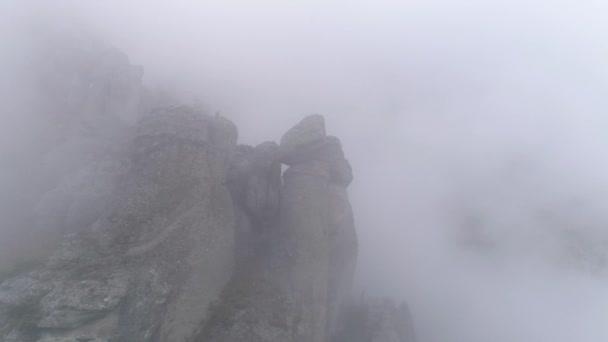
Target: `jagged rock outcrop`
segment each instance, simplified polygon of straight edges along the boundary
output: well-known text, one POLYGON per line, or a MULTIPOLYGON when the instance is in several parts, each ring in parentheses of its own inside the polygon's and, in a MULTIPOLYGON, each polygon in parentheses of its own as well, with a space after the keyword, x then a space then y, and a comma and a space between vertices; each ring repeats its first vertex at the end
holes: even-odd
POLYGON ((231 152, 236 146, 236 126, 224 119, 204 116, 188 108, 179 107, 156 111, 142 120, 130 148, 131 164, 127 177, 120 183, 120 190, 113 208, 89 229, 70 241, 50 259, 46 266, 6 282, 0 286, 0 337, 16 336, 19 341, 37 341, 44 338, 67 339, 105 339, 111 341, 185 341, 206 317, 210 304, 216 300, 232 274, 234 261, 236 217, 226 180, 231 152))

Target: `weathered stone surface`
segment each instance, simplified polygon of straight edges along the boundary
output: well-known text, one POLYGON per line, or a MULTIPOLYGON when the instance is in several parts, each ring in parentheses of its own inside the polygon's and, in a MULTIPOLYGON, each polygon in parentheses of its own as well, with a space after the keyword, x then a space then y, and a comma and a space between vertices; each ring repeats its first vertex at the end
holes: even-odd
POLYGON ((52 289, 53 283, 48 281, 49 274, 37 271, 33 271, 21 276, 7 280, 0 285, 0 311, 3 308, 12 308, 22 306, 27 304, 33 300, 40 299, 42 295, 52 289))
MULTIPOLYGON (((139 157, 133 171, 134 176, 130 191, 125 195, 113 221, 119 234, 114 236, 114 244, 126 245, 126 255, 138 267, 131 269, 134 279, 131 285, 132 291, 122 307, 119 331, 121 338, 130 341, 182 341, 189 337, 205 318, 210 304, 216 300, 232 273, 234 258, 236 217, 226 182, 228 160, 225 150, 232 150, 236 146, 201 144, 201 140, 184 139, 182 134, 163 139, 164 146, 149 150, 139 157), (132 226, 139 227, 134 234, 132 226)), ((179 120, 182 111, 165 113, 173 120, 179 120)), ((210 123, 216 119, 207 117, 210 136, 216 126, 210 123)), ((186 120, 190 121, 191 113, 185 113, 186 120)))
POLYGON ((329 164, 331 171, 331 181, 340 185, 347 187, 353 181, 352 169, 349 162, 345 157, 340 140, 336 137, 332 136, 326 136, 296 147, 292 148, 287 156, 281 154, 282 162, 292 166, 316 160, 325 162, 329 164))
MULTIPOLYGON (((327 342, 340 313, 339 307, 349 295, 357 254, 357 240, 346 188, 352 178, 352 173, 343 153, 339 140, 334 137, 326 137, 322 117, 308 117, 285 135, 279 148, 281 160, 291 165, 283 174, 283 184, 281 196, 278 226, 265 240, 265 244, 253 244, 259 249, 263 249, 265 253, 253 253, 251 258, 242 261, 209 320, 201 328, 194 341, 230 342, 235 341, 276 342, 282 341, 303 342, 327 342)), ((265 194, 257 183, 266 184, 274 172, 263 171, 254 183, 250 182, 257 170, 277 169, 271 161, 275 148, 271 143, 254 148, 240 147, 233 162, 233 179, 247 180, 240 185, 245 189, 256 189, 257 194, 265 194), (266 159, 257 154, 263 147, 266 151, 266 159)), ((246 190, 236 193, 245 198, 245 208, 260 208, 255 204, 269 202, 262 196, 254 201, 248 201, 246 190)), ((251 216, 255 216, 255 211, 251 210, 251 216)))
POLYGON ((6 337, 4 341, 5 342, 20 342, 29 340, 30 338, 28 335, 21 332, 17 329, 13 329, 6 337))
POLYGON ((246 146, 240 146, 233 157, 229 179, 232 186, 233 196, 241 205, 254 221, 254 225, 260 229, 271 224, 270 221, 278 217, 281 192, 281 165, 278 159, 278 145, 273 142, 265 142, 253 148, 246 146))
POLYGON ((55 338, 52 337, 48 338, 44 338, 37 341, 38 342, 108 342, 108 340, 99 338, 77 337, 59 338, 55 338))
POLYGON ((327 187, 329 183, 329 169, 320 164, 300 165, 289 169, 284 178, 283 197, 281 204, 281 217, 279 229, 264 247, 269 249, 264 253, 258 253, 238 267, 237 272, 225 290, 209 321, 202 328, 194 341, 230 342, 235 341, 269 342, 290 341, 325 341, 327 298, 329 283, 329 243, 326 238, 329 230, 328 202, 327 187))
POLYGON ((299 341, 327 341, 340 314, 340 308, 350 293, 357 257, 357 241, 353 216, 346 189, 352 180, 352 171, 344 155, 340 141, 336 137, 328 136, 299 147, 290 162, 294 162, 284 173, 284 194, 281 213, 281 228, 287 233, 287 245, 290 252, 290 273, 299 318, 298 327, 301 331, 294 340, 299 341))
POLYGON ((286 279, 287 273, 281 258, 286 256, 280 252, 275 244, 275 250, 267 254, 256 254, 250 259, 242 263, 237 269, 235 275, 224 291, 220 301, 213 307, 210 319, 203 325, 193 341, 202 342, 206 341, 223 342, 241 341, 266 342, 293 341, 297 322, 297 312, 293 298, 286 279))
MULTIPOLYGON (((12 321, 19 320, 13 309, 28 305, 36 324, 27 329, 30 334, 24 342, 35 341, 39 338, 75 338, 79 336, 129 342, 166 341, 186 341, 206 318, 210 304, 216 301, 232 274, 235 255, 236 214, 226 182, 229 154, 235 148, 236 130, 222 119, 208 117, 189 110, 165 110, 144 119, 130 150, 131 160, 127 176, 120 182, 113 206, 87 230, 72 239, 51 259, 46 268, 3 284, 0 288, 0 321, 10 326, 12 321), (204 139, 205 135, 228 135, 230 139, 204 139)), ((6 337, 3 332, 0 326, 0 338, 6 337)))
POLYGON ((281 166, 278 160, 278 145, 273 142, 268 142, 256 146, 253 151, 252 169, 246 185, 245 201, 248 212, 256 219, 269 219, 277 216, 279 211, 281 184, 281 166))
POLYGON ((238 238, 239 242, 238 252, 240 256, 236 271, 225 289, 219 302, 215 305, 210 318, 201 328, 196 336, 195 341, 259 341, 289 341, 293 333, 291 329, 295 321, 295 311, 293 307, 293 300, 284 286, 287 275, 284 266, 285 255, 282 246, 277 225, 279 216, 281 189, 281 166, 278 160, 278 145, 273 142, 265 142, 253 148, 243 145, 238 147, 232 161, 232 165, 229 179, 235 200, 239 203, 244 212, 238 238))
MULTIPOLYGON (((62 220, 84 223, 96 218, 89 228, 70 237, 42 268, 0 284, 0 340, 25 342, 171 342, 175 341, 252 342, 412 342, 411 323, 406 308, 377 301, 348 303, 357 257, 357 239, 352 210, 346 189, 354 177, 338 137, 326 136, 323 117, 309 116, 284 135, 280 146, 270 141, 254 147, 236 144, 238 131, 233 123, 219 116, 209 117, 192 108, 177 106, 158 109, 142 118, 127 151, 124 176, 118 177, 110 206, 101 213, 78 215, 82 210, 72 203, 50 212, 64 211, 62 220), (290 166, 281 176, 281 160, 290 166)), ((50 197, 48 206, 75 194, 67 184, 50 197)), ((73 184, 83 184, 90 176, 74 179, 73 184)), ((77 197, 84 203, 91 197, 77 197)))
POLYGON ((254 147, 247 145, 238 145, 235 150, 231 158, 228 178, 228 182, 230 182, 235 193, 235 199, 240 201, 243 197, 243 192, 246 188, 246 182, 253 169, 253 155, 254 147))
POLYGON ((335 160, 344 159, 344 152, 343 154, 341 143, 338 138, 331 136, 327 136, 300 146, 294 148, 293 153, 290 153, 288 165, 296 165, 314 160, 318 160, 326 162, 330 162, 335 160))
POLYGON ((122 275, 118 275, 114 277, 103 281, 97 280, 88 280, 64 282, 55 285, 53 289, 40 300, 40 319, 37 326, 41 328, 75 328, 93 319, 103 315, 108 311, 116 308, 127 292, 128 288, 127 276, 122 275))
POLYGON ((310 115, 305 118, 283 135, 280 142, 280 159, 283 164, 291 165, 297 162, 297 156, 301 149, 309 144, 317 142, 323 139, 326 135, 324 118, 320 115, 310 115))
POLYGON ((330 261, 330 244, 327 238, 330 232, 329 201, 329 166, 325 162, 313 161, 308 163, 290 167, 284 174, 284 188, 281 215, 281 227, 287 236, 287 248, 290 252, 289 264, 291 284, 293 288, 299 320, 294 341, 302 342, 306 341, 317 342, 325 341, 327 329, 330 261))
POLYGON ((360 300, 349 303, 345 309, 345 313, 341 318, 341 324, 339 332, 332 338, 332 342, 415 342, 416 338, 410 313, 407 306, 403 301, 398 307, 393 301, 386 299, 369 299, 365 298, 360 300))
POLYGON ((330 223, 329 239, 330 245, 330 263, 328 305, 328 335, 334 334, 337 328, 337 322, 342 313, 341 311, 350 295, 356 268, 358 252, 358 242, 352 209, 345 187, 335 184, 331 184, 329 188, 329 201, 330 223))
POLYGON ((210 118, 210 124, 211 128, 210 133, 210 140, 213 147, 222 152, 227 154, 232 153, 237 143, 238 134, 238 130, 235 124, 231 121, 223 117, 216 116, 210 118))
POLYGON ((156 141, 163 141, 159 138, 167 137, 173 139, 180 139, 202 144, 210 141, 209 132, 210 118, 204 116, 191 107, 185 106, 174 106, 176 107, 158 108, 144 116, 137 127, 136 135, 137 139, 147 141, 154 139, 156 141))
POLYGON ((352 168, 348 160, 344 159, 340 159, 332 162, 330 166, 331 168, 331 182, 341 186, 346 187, 350 185, 353 180, 352 168))

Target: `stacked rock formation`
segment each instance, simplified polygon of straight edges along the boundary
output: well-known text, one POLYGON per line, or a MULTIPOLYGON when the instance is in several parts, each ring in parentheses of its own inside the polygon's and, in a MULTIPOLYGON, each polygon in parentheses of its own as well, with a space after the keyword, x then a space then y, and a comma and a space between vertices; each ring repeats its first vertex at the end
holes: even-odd
POLYGON ((338 138, 326 136, 323 116, 315 115, 306 118, 286 133, 281 139, 280 152, 282 162, 290 166, 284 173, 284 195, 282 205, 281 227, 287 236, 287 242, 291 253, 290 258, 291 282, 295 290, 296 304, 299 309, 298 341, 325 341, 331 330, 332 321, 340 305, 341 295, 349 292, 356 262, 357 244, 352 212, 345 187, 352 181, 351 168, 343 152, 338 138))
POLYGON ((246 181, 240 185, 241 204, 255 221, 253 230, 263 237, 261 242, 249 242, 255 247, 251 257, 244 260, 222 296, 209 321, 202 326, 195 341, 329 341, 333 317, 338 316, 342 299, 349 293, 356 262, 357 244, 352 213, 345 188, 352 179, 352 174, 338 139, 326 136, 323 116, 315 115, 305 118, 284 135, 279 146, 267 142, 254 149, 242 147, 238 159, 236 171, 248 176, 236 177, 246 181), (277 174, 280 169, 279 161, 290 166, 283 174, 283 186, 277 174), (280 207, 276 199, 280 194, 280 207))

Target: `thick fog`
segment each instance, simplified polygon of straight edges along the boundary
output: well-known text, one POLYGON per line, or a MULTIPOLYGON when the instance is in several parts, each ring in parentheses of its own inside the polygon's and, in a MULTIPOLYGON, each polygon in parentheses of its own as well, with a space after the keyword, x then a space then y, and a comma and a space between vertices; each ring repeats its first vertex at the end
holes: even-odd
MULTIPOLYGON (((269 1, 88 1, 5 1, 0 5, 2 130, 0 136, 3 153, 14 154, 36 138, 45 125, 44 111, 29 100, 31 70, 22 67, 32 60, 32 26, 48 22, 94 36, 125 51, 133 63, 144 67, 144 84, 176 94, 186 103, 197 103, 238 123, 240 142, 250 144, 279 139, 283 133, 307 113, 325 114, 328 131, 341 139, 356 176, 350 189, 360 244, 356 291, 408 300, 422 341, 608 342, 608 158, 604 155, 608 147, 608 3, 593 0, 473 1, 269 1)), ((19 184, 4 185, 3 209, 16 205, 19 184)))

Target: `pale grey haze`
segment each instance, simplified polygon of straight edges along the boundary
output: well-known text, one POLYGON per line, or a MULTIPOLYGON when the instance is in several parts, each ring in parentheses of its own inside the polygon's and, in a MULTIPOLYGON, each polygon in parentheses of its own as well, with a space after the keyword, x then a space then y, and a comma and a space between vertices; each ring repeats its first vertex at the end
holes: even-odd
MULTIPOLYGON (((329 130, 341 138, 356 177, 350 191, 361 245, 356 288, 409 301, 421 341, 608 342, 608 115, 608 2, 587 0, 479 1, 420 0, 406 1, 133 1, 3 1, 0 5, 0 99, 3 105, 0 133, 2 152, 24 149, 44 124, 43 110, 30 100, 28 61, 33 59, 36 26, 51 22, 70 31, 87 32, 127 52, 132 63, 143 65, 145 85, 179 94, 184 102, 200 104, 237 122, 241 142, 253 144, 270 138, 278 140, 283 132, 308 113, 325 114, 329 130)), ((3 192, 2 205, 10 206, 15 184, 3 192)))

